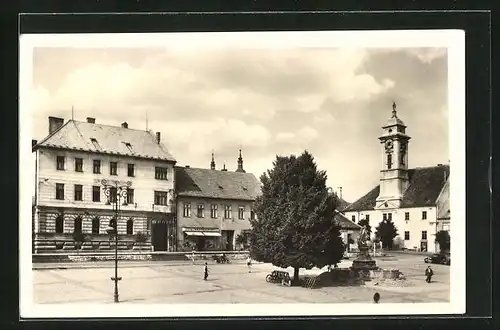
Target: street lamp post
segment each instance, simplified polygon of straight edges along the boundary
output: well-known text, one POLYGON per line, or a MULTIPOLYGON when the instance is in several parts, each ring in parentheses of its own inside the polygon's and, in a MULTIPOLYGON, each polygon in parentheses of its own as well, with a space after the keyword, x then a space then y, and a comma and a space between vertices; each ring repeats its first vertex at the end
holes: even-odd
POLYGON ((123 205, 127 205, 127 189, 131 186, 131 182, 121 183, 118 180, 108 181, 104 179, 100 181, 103 187, 104 193, 107 198, 106 205, 113 205, 114 217, 110 221, 109 225, 106 231, 110 236, 115 235, 115 270, 114 277, 111 277, 111 280, 114 281, 114 302, 118 303, 119 301, 118 282, 123 278, 118 276, 118 240, 117 223, 120 209, 121 201, 123 200, 123 205))

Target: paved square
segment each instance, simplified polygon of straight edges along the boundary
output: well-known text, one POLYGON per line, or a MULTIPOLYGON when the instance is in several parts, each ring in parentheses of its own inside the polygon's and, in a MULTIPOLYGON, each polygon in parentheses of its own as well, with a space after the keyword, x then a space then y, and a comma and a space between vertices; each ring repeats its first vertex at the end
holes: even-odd
MULTIPOLYGON (((207 281, 203 281, 203 264, 173 264, 158 262, 120 262, 119 275, 124 278, 119 283, 120 302, 125 303, 266 303, 346 303, 352 302, 363 303, 370 302, 375 291, 381 294, 381 303, 449 302, 449 266, 433 265, 434 272, 433 283, 427 284, 424 280, 424 271, 427 266, 421 256, 398 255, 394 258, 377 259, 377 266, 384 268, 399 268, 407 278, 408 286, 400 287, 374 286, 372 282, 361 286, 344 286, 309 289, 298 287, 285 287, 275 284, 266 283, 265 276, 273 270, 277 268, 269 264, 258 263, 253 265, 251 274, 244 263, 220 264, 209 264, 210 275, 207 281)), ((34 270, 34 303, 113 303, 113 283, 109 278, 115 274, 109 263, 100 268, 88 268, 48 269, 34 270)), ((301 275, 310 274, 319 274, 323 270, 301 270, 301 275)), ((341 267, 349 267, 353 261, 342 261, 341 267)), ((293 274, 291 267, 288 271, 293 274)))

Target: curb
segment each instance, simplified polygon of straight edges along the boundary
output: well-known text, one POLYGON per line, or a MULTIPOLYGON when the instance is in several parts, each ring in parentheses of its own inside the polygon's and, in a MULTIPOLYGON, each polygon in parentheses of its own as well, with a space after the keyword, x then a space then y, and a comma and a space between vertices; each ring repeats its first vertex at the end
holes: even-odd
MULTIPOLYGON (((31 270, 55 270, 78 269, 89 269, 110 268, 114 268, 114 263, 112 260, 110 264, 76 264, 68 263, 52 264, 46 263, 48 266, 33 265, 31 270)), ((154 261, 156 262, 144 263, 140 263, 134 264, 134 262, 124 263, 119 261, 119 268, 136 268, 140 267, 161 266, 202 266, 204 263, 181 262, 177 263, 154 261)), ((244 260, 243 262, 233 262, 230 264, 245 264, 244 260)), ((210 265, 215 265, 216 263, 211 262, 210 265)))

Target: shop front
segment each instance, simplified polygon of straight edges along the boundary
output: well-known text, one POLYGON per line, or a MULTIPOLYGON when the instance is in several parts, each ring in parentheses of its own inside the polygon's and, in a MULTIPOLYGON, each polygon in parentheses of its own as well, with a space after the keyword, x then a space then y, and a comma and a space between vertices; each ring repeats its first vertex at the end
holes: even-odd
POLYGON ((221 240, 221 231, 217 228, 196 228, 182 227, 183 238, 183 242, 182 246, 184 250, 209 251, 213 251, 220 250, 221 240))

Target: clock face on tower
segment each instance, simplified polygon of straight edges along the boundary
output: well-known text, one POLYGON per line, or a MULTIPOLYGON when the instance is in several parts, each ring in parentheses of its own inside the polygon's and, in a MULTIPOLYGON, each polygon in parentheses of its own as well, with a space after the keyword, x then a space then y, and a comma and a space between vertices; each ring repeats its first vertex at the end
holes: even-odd
POLYGON ((385 148, 387 152, 392 151, 393 147, 393 143, 392 140, 387 140, 385 143, 385 148))

